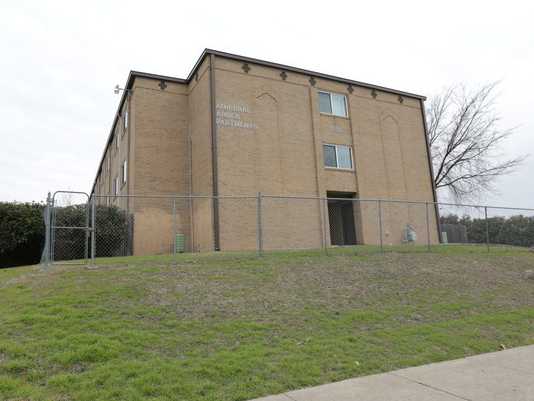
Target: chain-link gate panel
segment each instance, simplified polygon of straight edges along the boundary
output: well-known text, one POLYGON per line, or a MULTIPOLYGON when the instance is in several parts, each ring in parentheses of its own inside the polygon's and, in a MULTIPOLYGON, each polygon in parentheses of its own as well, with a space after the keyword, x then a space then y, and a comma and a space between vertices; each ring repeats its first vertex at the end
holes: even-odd
POLYGON ((90 256, 90 245, 91 235, 89 198, 88 194, 82 192, 68 191, 58 191, 53 194, 52 205, 50 211, 50 223, 51 233, 49 257, 52 262, 71 263, 87 263, 90 256))

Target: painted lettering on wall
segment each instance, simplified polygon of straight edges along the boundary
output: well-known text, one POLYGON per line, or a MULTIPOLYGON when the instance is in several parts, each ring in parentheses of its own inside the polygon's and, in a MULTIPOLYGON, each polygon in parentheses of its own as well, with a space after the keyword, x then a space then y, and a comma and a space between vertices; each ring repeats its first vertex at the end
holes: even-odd
POLYGON ((256 129, 257 127, 256 123, 249 121, 243 121, 242 116, 243 114, 247 114, 250 112, 248 106, 244 105, 230 104, 218 103, 216 106, 216 121, 217 127, 233 127, 247 129, 256 129))

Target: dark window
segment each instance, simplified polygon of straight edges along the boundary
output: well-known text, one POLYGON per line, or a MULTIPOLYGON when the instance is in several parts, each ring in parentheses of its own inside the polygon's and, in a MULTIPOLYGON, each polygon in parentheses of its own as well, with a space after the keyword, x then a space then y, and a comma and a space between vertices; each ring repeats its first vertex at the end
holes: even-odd
POLYGON ((332 107, 331 103, 330 94, 325 92, 319 92, 319 100, 320 112, 323 113, 332 114, 332 107))
POLYGON ((332 167, 336 168, 337 166, 336 150, 334 145, 324 145, 324 156, 325 166, 328 167, 332 167))

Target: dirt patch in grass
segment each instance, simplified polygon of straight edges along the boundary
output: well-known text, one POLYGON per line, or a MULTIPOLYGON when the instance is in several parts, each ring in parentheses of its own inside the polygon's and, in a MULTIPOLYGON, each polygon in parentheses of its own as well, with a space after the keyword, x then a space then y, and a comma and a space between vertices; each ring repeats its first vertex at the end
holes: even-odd
POLYGON ((200 269, 196 266, 182 265, 165 269, 147 279, 143 301, 149 305, 166 308, 184 319, 226 318, 237 317, 271 321, 274 316, 283 316, 285 312, 312 309, 342 313, 349 310, 365 308, 395 308, 399 306, 412 306, 420 311, 418 320, 427 321, 425 315, 432 314, 433 321, 483 308, 506 308, 518 306, 533 306, 532 285, 522 278, 525 267, 532 263, 523 259, 510 256, 474 259, 468 256, 460 256, 445 258, 441 255, 429 254, 415 255, 405 254, 388 254, 364 258, 341 256, 321 257, 319 262, 311 257, 285 264, 273 263, 269 260, 252 266, 231 267, 215 265, 200 269), (440 308, 440 304, 457 304, 461 299, 461 305, 440 308))

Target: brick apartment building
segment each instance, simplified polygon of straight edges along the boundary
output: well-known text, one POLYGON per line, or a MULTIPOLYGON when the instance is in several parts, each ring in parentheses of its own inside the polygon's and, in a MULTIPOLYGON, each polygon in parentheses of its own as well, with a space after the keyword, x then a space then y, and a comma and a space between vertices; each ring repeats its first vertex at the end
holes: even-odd
MULTIPOLYGON (((126 197, 120 195, 178 194, 183 195, 244 195, 253 197, 258 194, 315 197, 376 199, 396 199, 432 202, 436 200, 432 181, 430 157, 426 135, 422 96, 269 62, 206 49, 186 79, 136 72, 130 72, 97 173, 91 194, 105 195, 99 202, 118 206, 133 216, 133 253, 141 254, 166 252, 172 245, 175 226, 187 239, 187 249, 197 251, 251 249, 256 247, 256 200, 252 199, 214 201, 210 199, 180 200, 175 219, 167 200, 126 197)), ((297 201, 266 198, 262 205, 265 249, 320 247, 324 235, 330 244, 375 244, 379 241, 376 202, 328 201, 327 214, 321 202, 313 199, 297 201)), ((426 231, 425 215, 420 206, 390 205, 383 210, 383 243, 397 244, 402 242, 404 230, 408 223, 419 233, 426 231)), ((438 242, 437 216, 433 209, 430 218, 430 242, 438 242)))

